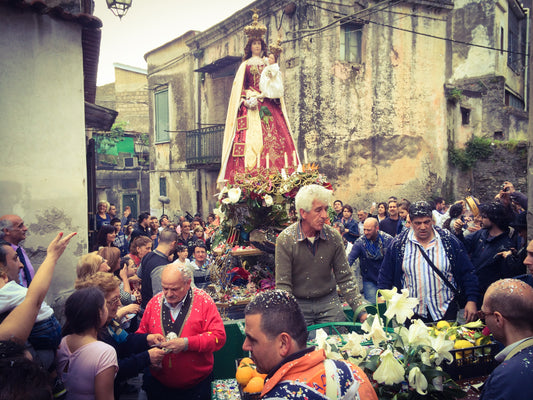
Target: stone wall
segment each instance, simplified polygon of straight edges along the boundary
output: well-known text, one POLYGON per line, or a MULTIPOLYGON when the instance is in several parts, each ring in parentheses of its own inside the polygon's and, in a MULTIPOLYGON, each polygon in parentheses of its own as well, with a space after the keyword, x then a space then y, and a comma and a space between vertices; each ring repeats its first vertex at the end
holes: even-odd
POLYGON ((470 194, 476 197, 482 202, 487 202, 493 200, 494 196, 499 192, 504 181, 508 181, 512 182, 517 190, 525 194, 528 194, 527 169, 528 158, 527 147, 527 142, 521 142, 513 146, 512 145, 498 144, 493 146, 493 154, 486 159, 477 161, 473 169, 467 172, 453 171, 456 169, 451 166, 451 172, 456 172, 454 196, 448 198, 448 201, 461 199, 470 194))

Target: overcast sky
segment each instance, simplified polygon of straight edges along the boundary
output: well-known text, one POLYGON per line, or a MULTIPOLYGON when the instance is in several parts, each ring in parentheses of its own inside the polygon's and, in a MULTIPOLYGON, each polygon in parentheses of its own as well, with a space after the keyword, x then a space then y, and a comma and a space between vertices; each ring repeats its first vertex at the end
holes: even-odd
POLYGON ((98 86, 114 82, 114 74, 113 63, 119 63, 146 69, 146 65, 143 55, 149 51, 191 30, 203 31, 228 17, 253 2, 252 0, 133 0, 132 5, 127 14, 121 20, 113 14, 107 8, 105 0, 96 0, 94 13, 103 23, 97 82, 98 86))

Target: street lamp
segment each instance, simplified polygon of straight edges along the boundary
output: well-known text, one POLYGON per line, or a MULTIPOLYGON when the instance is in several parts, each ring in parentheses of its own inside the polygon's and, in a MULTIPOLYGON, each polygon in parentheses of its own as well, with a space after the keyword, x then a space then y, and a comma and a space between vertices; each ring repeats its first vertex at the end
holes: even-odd
POLYGON ((113 14, 117 16, 121 19, 127 12, 128 10, 131 6, 132 0, 106 0, 107 5, 109 9, 113 12, 113 14))

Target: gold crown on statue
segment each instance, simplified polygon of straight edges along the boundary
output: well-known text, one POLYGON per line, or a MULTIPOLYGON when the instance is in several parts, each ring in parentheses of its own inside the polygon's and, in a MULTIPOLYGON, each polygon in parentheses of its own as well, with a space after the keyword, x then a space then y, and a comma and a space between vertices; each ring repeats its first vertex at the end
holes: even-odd
POLYGON ((274 54, 277 60, 282 51, 281 44, 281 38, 278 38, 277 43, 278 44, 271 44, 269 47, 269 53, 274 54))
POLYGON ((261 40, 263 37, 267 30, 266 26, 258 22, 258 13, 257 15, 258 10, 256 9, 251 10, 254 12, 253 17, 253 22, 249 25, 244 28, 244 32, 249 39, 261 40))

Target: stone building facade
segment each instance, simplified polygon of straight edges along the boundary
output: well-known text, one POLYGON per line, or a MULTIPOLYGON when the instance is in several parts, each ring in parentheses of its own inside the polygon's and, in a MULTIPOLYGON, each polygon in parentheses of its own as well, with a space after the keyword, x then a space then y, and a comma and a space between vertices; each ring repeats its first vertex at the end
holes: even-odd
MULTIPOLYGON (((96 103, 101 106, 116 110, 117 114, 115 126, 119 125, 120 139, 114 146, 99 149, 97 139, 96 188, 96 201, 105 200, 115 205, 121 213, 126 206, 130 207, 135 218, 142 212, 150 210, 149 195, 150 195, 148 169, 149 165, 148 136, 149 127, 148 86, 145 70, 138 68, 116 63, 115 68, 115 82, 98 87, 96 95, 96 103)), ((107 136, 110 132, 99 132, 95 136, 107 136)))
POLYGON ((336 197, 359 207, 394 196, 415 200, 437 196, 452 198, 463 195, 468 185, 464 177, 448 164, 448 149, 451 144, 461 147, 472 135, 503 139, 526 139, 527 115, 520 107, 526 100, 525 80, 526 66, 517 58, 509 59, 508 48, 518 52, 527 46, 522 30, 525 11, 515 0, 489 2, 474 0, 449 1, 415 0, 388 3, 339 1, 322 7, 311 1, 259 0, 204 32, 190 32, 146 54, 152 118, 161 114, 154 99, 157 94, 168 89, 167 97, 169 135, 163 142, 156 140, 157 121, 151 120, 151 205, 157 207, 157 180, 164 175, 175 185, 170 206, 177 215, 193 210, 205 215, 214 207, 219 158, 210 152, 207 138, 217 134, 221 136, 234 74, 242 59, 245 37, 242 28, 251 22, 252 8, 258 8, 260 21, 268 27, 266 42, 274 42, 281 34, 283 51, 280 62, 285 84, 285 99, 294 138, 301 156, 306 149, 311 162, 317 162, 336 188, 336 197), (482 44, 485 48, 465 45, 459 42, 482 44), (206 153, 197 157, 196 146, 206 153))

